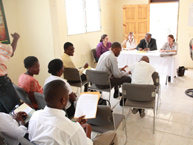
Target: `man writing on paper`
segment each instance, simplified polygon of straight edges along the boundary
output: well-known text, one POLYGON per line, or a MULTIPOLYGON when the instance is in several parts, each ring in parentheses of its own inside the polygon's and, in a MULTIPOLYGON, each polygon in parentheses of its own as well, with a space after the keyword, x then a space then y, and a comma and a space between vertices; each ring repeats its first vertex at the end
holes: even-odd
MULTIPOLYGON (((153 82, 152 75, 155 71, 155 70, 149 63, 149 58, 147 56, 143 56, 140 61, 136 63, 130 67, 130 72, 132 75, 132 82, 130 83, 137 84, 153 84, 151 85, 155 84, 153 82)), ((133 108, 132 113, 135 114, 139 111, 141 119, 142 118, 145 116, 145 110, 143 109, 139 109, 133 108)))
MULTIPOLYGON (((65 81, 59 80, 54 80, 47 84, 44 88, 44 96, 47 106, 42 110, 36 111, 31 118, 29 124, 28 133, 29 131, 29 139, 36 144, 59 145, 93 145, 93 143, 91 139, 90 138, 92 129, 90 125, 86 124, 85 125, 86 120, 83 120, 84 116, 78 118, 76 123, 71 121, 66 116, 65 118, 65 113, 62 109, 66 106, 68 99, 68 91, 64 82, 65 81)), ((94 145, 103 145, 112 144, 117 145, 116 138, 116 132, 112 131, 103 134, 93 139, 94 143, 94 145), (104 138, 113 139, 108 142, 104 138)))
MULTIPOLYGON (((128 75, 130 74, 127 72, 125 72, 126 65, 124 68, 119 69, 118 66, 117 58, 119 55, 122 48, 121 49, 121 44, 118 42, 114 42, 111 47, 111 50, 104 53, 100 56, 98 63, 96 67, 96 70, 100 71, 104 71, 109 73, 111 76, 111 86, 114 87, 115 90, 114 97, 115 98, 119 97, 118 94, 119 93, 118 86, 123 84, 124 83, 131 83, 131 79, 128 75)), ((99 85, 98 87, 100 87, 99 85)))
POLYGON ((146 39, 142 39, 138 45, 136 49, 139 51, 150 51, 157 50, 157 48, 156 39, 151 38, 152 35, 150 33, 146 33, 145 38, 146 39))
MULTIPOLYGON (((23 117, 27 118, 27 114, 24 112, 19 112, 13 115, 13 117, 9 114, 4 113, 0 112, 0 133, 2 133, 1 136, 4 137, 3 135, 5 135, 14 139, 15 139, 14 142, 15 144, 19 144, 19 141, 18 143, 17 139, 25 136, 27 132, 27 128, 25 127, 25 123, 23 117)), ((13 141, 10 142, 10 139, 5 137, 6 142, 10 144, 13 144, 13 141)))

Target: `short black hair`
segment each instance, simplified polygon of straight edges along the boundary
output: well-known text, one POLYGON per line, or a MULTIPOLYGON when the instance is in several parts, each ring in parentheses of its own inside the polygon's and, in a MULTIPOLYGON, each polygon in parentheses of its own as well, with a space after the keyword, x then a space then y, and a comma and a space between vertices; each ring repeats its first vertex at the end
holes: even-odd
POLYGON ((117 48, 121 48, 121 44, 118 42, 113 42, 111 46, 113 48, 111 49, 117 48))
POLYGON ((70 47, 71 46, 72 46, 74 45, 70 42, 66 42, 64 45, 64 51, 70 47))
POLYGON ((45 85, 44 89, 43 90, 44 98, 48 107, 51 106, 56 106, 63 96, 68 93, 68 89, 67 89, 64 81, 60 80, 55 80, 53 81, 52 81, 45 85))
POLYGON ((33 66, 37 61, 38 63, 38 59, 34 56, 29 56, 25 58, 24 61, 24 65, 27 70, 28 68, 33 66))
POLYGON ((48 65, 48 72, 52 74, 52 75, 56 75, 57 72, 61 70, 63 66, 63 62, 59 59, 54 59, 50 61, 48 65))

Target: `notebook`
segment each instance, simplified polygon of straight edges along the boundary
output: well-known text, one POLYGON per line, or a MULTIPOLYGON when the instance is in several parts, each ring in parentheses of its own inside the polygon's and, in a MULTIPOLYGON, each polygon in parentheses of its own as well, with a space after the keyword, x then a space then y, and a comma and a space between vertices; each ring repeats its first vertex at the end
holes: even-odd
POLYGON ((14 113, 17 113, 21 111, 26 113, 27 114, 27 118, 25 119, 25 123, 28 123, 31 117, 35 111, 34 109, 33 109, 25 103, 23 103, 23 104, 19 106, 19 107, 14 110, 14 113))
POLYGON ((80 97, 78 99, 75 112, 74 118, 78 118, 85 115, 85 119, 97 118, 96 117, 98 102, 100 97, 100 93, 98 92, 83 92, 85 93, 81 93, 80 97))

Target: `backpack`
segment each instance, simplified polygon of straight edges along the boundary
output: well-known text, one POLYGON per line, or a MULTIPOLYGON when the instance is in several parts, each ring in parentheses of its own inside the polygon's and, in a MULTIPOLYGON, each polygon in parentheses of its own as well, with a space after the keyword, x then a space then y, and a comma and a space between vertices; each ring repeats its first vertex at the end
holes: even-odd
POLYGON ((179 67, 177 70, 177 74, 179 77, 184 76, 185 71, 185 67, 183 66, 179 67))

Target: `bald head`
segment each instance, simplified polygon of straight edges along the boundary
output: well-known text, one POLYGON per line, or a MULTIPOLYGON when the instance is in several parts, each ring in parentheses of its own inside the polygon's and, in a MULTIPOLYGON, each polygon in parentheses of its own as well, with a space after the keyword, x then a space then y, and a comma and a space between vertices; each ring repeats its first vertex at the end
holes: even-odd
POLYGON ((65 107, 68 100, 68 91, 66 87, 64 82, 60 80, 54 80, 47 84, 46 85, 44 88, 44 98, 48 107, 54 108, 61 109, 65 107))
POLYGON ((145 62, 149 63, 149 58, 147 56, 143 56, 141 59, 141 61, 145 61, 145 62))

